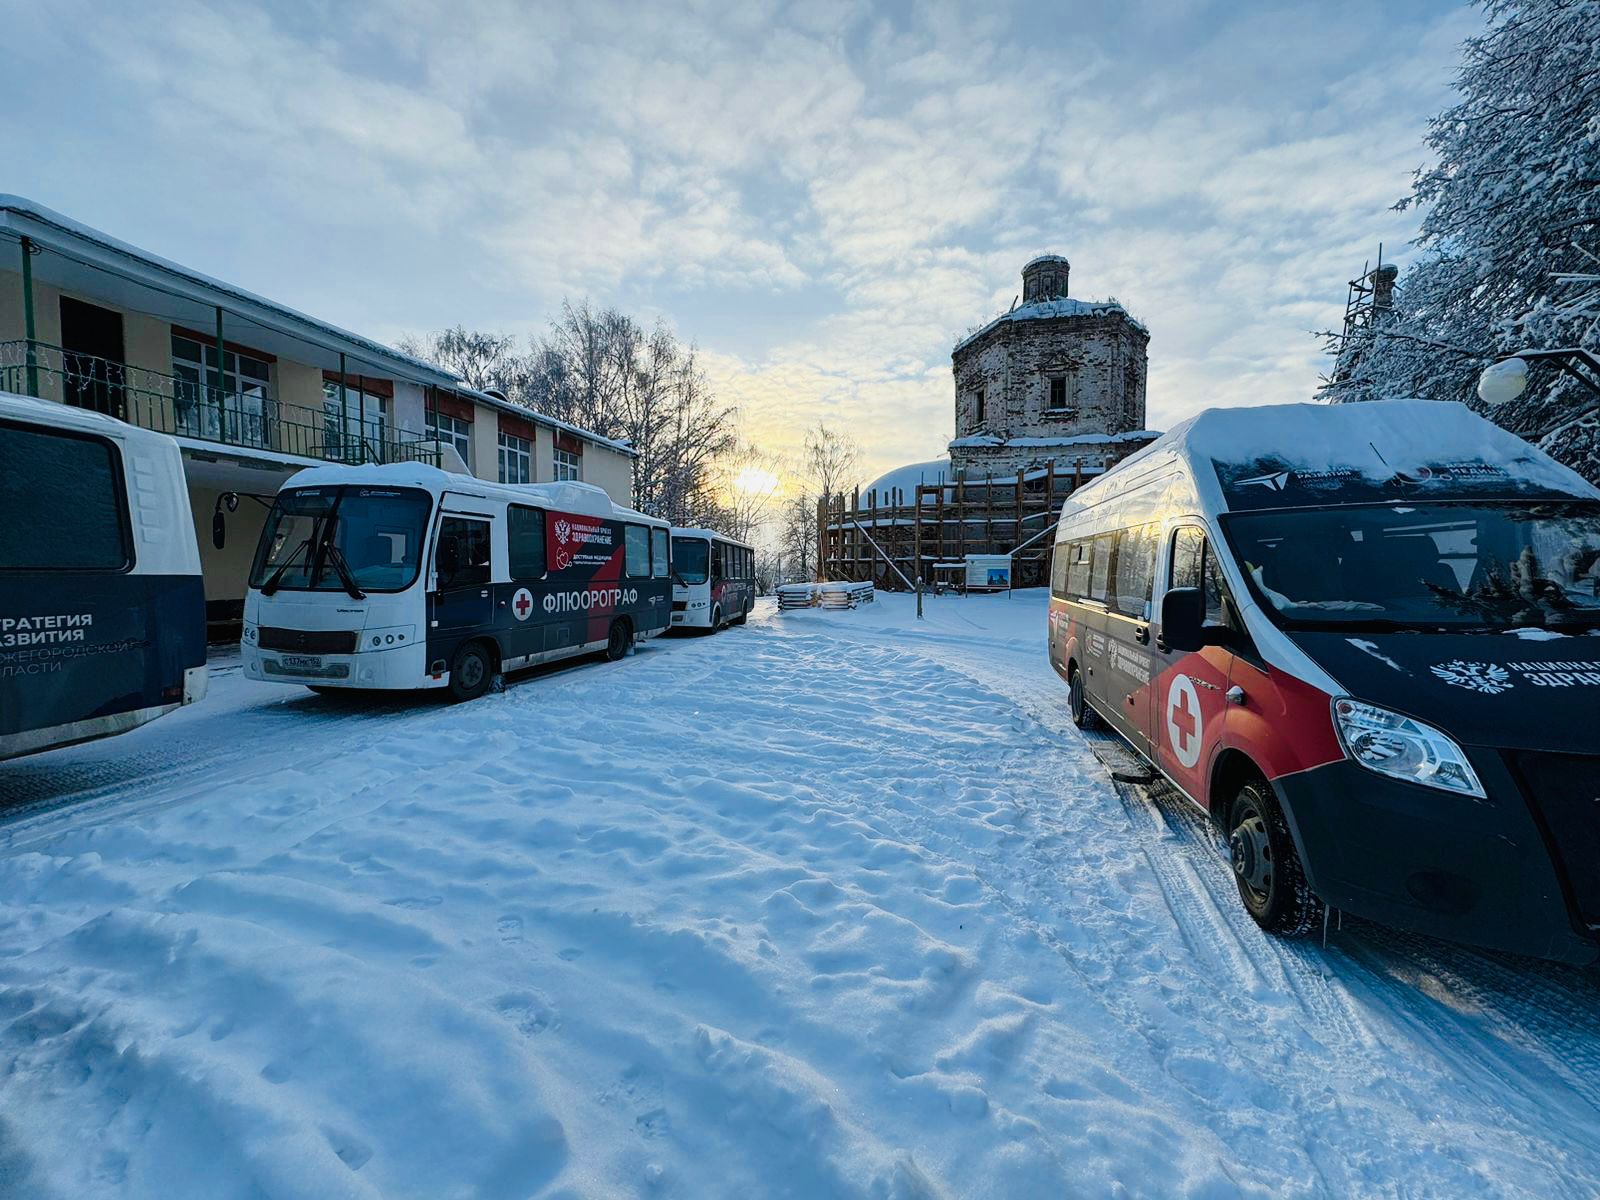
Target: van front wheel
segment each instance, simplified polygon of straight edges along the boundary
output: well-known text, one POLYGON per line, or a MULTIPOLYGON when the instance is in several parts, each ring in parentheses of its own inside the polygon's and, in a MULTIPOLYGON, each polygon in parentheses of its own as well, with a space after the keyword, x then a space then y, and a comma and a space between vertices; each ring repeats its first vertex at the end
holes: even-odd
POLYGON ((452 698, 458 701, 469 701, 479 698, 489 690, 493 682, 493 665, 488 651, 482 643, 474 642, 463 646, 456 652, 450 668, 449 689, 452 698))
POLYGON ((1268 785, 1258 780, 1246 783, 1234 798, 1229 819, 1229 856, 1240 897, 1250 915, 1264 931, 1286 937, 1299 937, 1311 932, 1323 918, 1324 904, 1311 890, 1282 811, 1268 785))

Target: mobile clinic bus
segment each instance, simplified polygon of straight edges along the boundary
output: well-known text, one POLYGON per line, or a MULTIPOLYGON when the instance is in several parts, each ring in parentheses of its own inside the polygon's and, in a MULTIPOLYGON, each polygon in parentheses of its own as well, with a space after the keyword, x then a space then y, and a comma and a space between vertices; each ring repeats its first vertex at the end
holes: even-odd
POLYGON ((206 691, 204 594, 195 532, 178 446, 169 438, 91 411, 0 393, 0 759, 123 732, 203 698, 206 691))
POLYGON ((1593 962, 1600 933, 1600 491, 1528 444, 1453 403, 1390 401, 1333 406, 1300 405, 1202 412, 1068 499, 1056 534, 1048 649, 1080 725, 1103 719, 1222 828, 1242 903, 1265 930, 1292 935, 1312 929, 1329 907, 1434 935, 1571 962, 1593 962))
POLYGON ((706 528, 672 528, 674 579, 671 620, 672 627, 705 629, 714 632, 728 625, 744 625, 754 604, 755 554, 753 548, 706 528))
POLYGON ((669 524, 613 504, 602 489, 578 482, 502 486, 424 466, 397 465, 314 468, 298 473, 285 483, 263 528, 246 599, 242 662, 248 677, 323 688, 412 689, 447 687, 457 700, 477 698, 505 671, 602 649, 610 659, 620 659, 635 640, 655 636, 669 624, 669 524))

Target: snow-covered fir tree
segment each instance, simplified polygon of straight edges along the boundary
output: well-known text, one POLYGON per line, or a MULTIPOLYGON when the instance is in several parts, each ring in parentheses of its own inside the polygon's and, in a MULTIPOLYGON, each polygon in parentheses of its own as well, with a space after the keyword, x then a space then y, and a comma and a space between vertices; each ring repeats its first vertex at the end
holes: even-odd
MULTIPOLYGON (((1412 192, 1399 207, 1420 206, 1424 214, 1418 241, 1426 253, 1400 277, 1393 310, 1348 339, 1336 339, 1337 360, 1321 395, 1335 402, 1407 395, 1478 403, 1474 391, 1478 373, 1494 359, 1517 350, 1578 346, 1600 353, 1600 0, 1486 0, 1487 29, 1465 43, 1457 85, 1461 100, 1431 120, 1426 141, 1436 160, 1415 176, 1412 192)), ((1525 396, 1492 412, 1493 419, 1600 482, 1600 417, 1592 409, 1594 394, 1554 367, 1537 367, 1525 396)))

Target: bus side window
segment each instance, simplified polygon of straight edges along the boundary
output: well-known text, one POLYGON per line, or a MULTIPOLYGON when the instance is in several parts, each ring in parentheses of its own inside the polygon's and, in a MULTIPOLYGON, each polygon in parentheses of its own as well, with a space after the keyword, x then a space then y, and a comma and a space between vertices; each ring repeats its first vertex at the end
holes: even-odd
POLYGON ((721 581, 724 577, 724 546, 719 542, 713 542, 711 546, 711 552, 710 577, 713 582, 721 581))
POLYGON ((1149 620, 1158 535, 1155 527, 1146 525, 1123 530, 1119 534, 1115 587, 1112 605, 1115 612, 1141 620, 1149 620))
POLYGON ((488 583, 490 579, 490 521, 446 517, 442 521, 436 560, 440 587, 461 587, 488 583))
POLYGON ((627 523, 624 527, 625 549, 625 571, 628 578, 647 578, 650 574, 650 543, 648 527, 627 523))
POLYGON ((670 570, 668 530, 659 528, 651 528, 651 551, 652 573, 655 578, 667 578, 670 570))
POLYGON ((512 505, 508 510, 509 573, 512 580, 528 581, 542 579, 547 572, 545 545, 545 513, 541 510, 512 505))
POLYGON ((1093 557, 1089 575, 1088 599, 1100 603, 1106 603, 1110 589, 1115 534, 1108 533, 1095 536, 1092 540, 1093 557))

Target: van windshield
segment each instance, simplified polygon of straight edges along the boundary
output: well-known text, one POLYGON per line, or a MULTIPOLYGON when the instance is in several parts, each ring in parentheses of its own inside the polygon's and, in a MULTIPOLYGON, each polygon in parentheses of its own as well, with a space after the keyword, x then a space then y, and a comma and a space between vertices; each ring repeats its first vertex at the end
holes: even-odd
POLYGON ((288 489, 279 494, 264 526, 249 585, 256 589, 348 591, 340 566, 360 591, 400 591, 413 584, 418 574, 432 497, 421 489, 339 486, 288 489))
POLYGON ((1600 501, 1552 503, 1471 503, 1393 504, 1230 514, 1223 518, 1224 531, 1258 601, 1287 626, 1386 629, 1452 629, 1581 628, 1600 626, 1600 501))
POLYGON ((683 584, 698 585, 708 582, 710 543, 702 538, 673 537, 672 542, 672 558, 674 569, 683 584))

